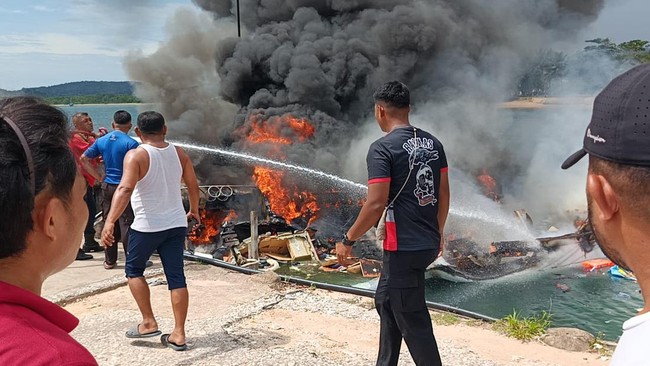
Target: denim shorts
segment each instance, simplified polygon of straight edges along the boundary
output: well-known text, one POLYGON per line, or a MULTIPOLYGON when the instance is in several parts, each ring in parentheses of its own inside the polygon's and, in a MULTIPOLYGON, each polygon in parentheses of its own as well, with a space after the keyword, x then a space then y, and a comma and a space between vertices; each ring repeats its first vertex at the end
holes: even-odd
POLYGON ((147 261, 153 253, 157 251, 160 256, 163 268, 167 281, 169 290, 181 288, 186 288, 186 279, 184 273, 184 266, 183 255, 185 239, 187 232, 187 228, 183 227, 178 227, 159 232, 141 232, 131 229, 129 231, 129 244, 127 249, 125 270, 127 278, 132 278, 143 277, 147 261))

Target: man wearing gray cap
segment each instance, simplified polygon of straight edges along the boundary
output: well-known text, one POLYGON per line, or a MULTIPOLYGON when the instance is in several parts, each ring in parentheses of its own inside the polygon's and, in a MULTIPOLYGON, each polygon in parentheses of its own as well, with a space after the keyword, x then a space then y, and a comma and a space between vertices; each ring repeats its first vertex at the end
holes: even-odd
POLYGON ((591 121, 585 133, 583 148, 568 158, 562 166, 563 170, 569 168, 586 155, 590 156, 586 190, 590 220, 598 243, 605 255, 622 268, 633 271, 636 276, 644 298, 644 307, 639 314, 622 324, 624 332, 615 351, 611 365, 648 365, 647 343, 650 337, 650 107, 650 63, 634 68, 614 79, 595 99, 591 121))

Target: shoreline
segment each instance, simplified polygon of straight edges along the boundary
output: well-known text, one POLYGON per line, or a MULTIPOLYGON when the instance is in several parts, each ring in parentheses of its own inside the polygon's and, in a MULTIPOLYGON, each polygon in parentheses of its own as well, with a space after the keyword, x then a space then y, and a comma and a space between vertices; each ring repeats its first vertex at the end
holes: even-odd
MULTIPOLYGON (((552 108, 576 106, 581 107, 592 107, 595 96, 573 96, 571 97, 524 97, 498 103, 497 104, 499 109, 537 109, 552 108)), ((72 107, 80 106, 116 106, 125 105, 132 106, 157 105, 157 103, 93 103, 91 104, 74 104, 72 107)), ((71 107, 66 104, 55 104, 56 107, 71 107)))
POLYGON ((125 105, 132 106, 152 105, 156 105, 156 103, 92 103, 90 104, 75 104, 71 106, 67 104, 54 104, 51 106, 60 107, 74 107, 81 106, 79 107, 90 106, 121 106, 125 105))
POLYGON ((571 107, 592 107, 595 96, 582 96, 580 97, 526 97, 500 103, 499 106, 500 109, 541 109, 548 108, 571 107))

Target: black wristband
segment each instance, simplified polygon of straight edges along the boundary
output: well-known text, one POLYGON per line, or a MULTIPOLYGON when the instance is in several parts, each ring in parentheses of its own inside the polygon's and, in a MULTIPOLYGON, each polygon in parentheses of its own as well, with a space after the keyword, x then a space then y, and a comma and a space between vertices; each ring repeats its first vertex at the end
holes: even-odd
POLYGON ((342 244, 344 244, 346 246, 353 246, 355 242, 356 241, 349 240, 348 236, 347 238, 347 233, 345 233, 343 238, 342 240, 342 244))

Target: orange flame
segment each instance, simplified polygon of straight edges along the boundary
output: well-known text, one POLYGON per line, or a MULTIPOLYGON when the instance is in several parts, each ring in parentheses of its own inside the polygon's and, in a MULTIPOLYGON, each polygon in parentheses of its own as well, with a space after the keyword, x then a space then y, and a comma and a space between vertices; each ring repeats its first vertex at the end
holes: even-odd
POLYGON ((230 212, 226 213, 222 211, 213 211, 203 210, 201 213, 201 223, 203 224, 204 228, 199 235, 194 234, 190 234, 189 238, 193 243, 198 245, 203 244, 211 244, 215 242, 217 236, 220 232, 221 225, 227 221, 231 221, 237 218, 237 214, 232 210, 230 212))
POLYGON ((491 176, 489 175, 487 170, 483 169, 481 174, 476 178, 482 187, 484 195, 498 202, 499 198, 498 189, 496 180, 491 176))
MULTIPOLYGON (((300 192, 296 185, 285 182, 284 177, 284 172, 258 166, 254 168, 254 178, 258 187, 267 199, 273 212, 283 217, 289 222, 300 217, 308 218, 310 222, 314 220, 320 210, 316 196, 310 192, 300 192)), ((296 142, 304 142, 314 136, 315 128, 307 119, 300 119, 290 115, 272 117, 267 120, 259 120, 253 115, 246 140, 250 144, 269 144, 274 146, 272 153, 276 159, 283 159, 285 155, 279 146, 292 144, 296 142)))
POLYGON ((297 138, 299 142, 304 142, 315 134, 315 127, 309 123, 306 119, 299 119, 290 115, 286 115, 281 117, 276 116, 264 121, 259 121, 256 117, 252 117, 252 121, 249 126, 250 130, 247 136, 247 141, 254 144, 261 143, 270 143, 284 145, 291 145, 294 141, 286 134, 294 134, 297 138))

